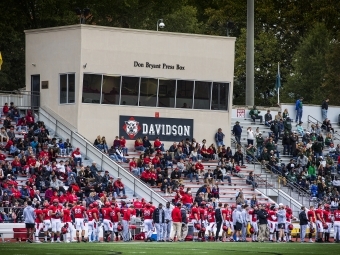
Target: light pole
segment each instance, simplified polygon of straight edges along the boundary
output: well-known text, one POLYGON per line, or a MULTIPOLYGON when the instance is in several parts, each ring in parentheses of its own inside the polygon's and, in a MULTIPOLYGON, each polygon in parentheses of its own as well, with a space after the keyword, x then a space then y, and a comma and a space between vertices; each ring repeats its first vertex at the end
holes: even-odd
POLYGON ((159 19, 157 22, 157 31, 158 31, 160 27, 161 29, 165 27, 165 25, 163 21, 163 19, 159 19))

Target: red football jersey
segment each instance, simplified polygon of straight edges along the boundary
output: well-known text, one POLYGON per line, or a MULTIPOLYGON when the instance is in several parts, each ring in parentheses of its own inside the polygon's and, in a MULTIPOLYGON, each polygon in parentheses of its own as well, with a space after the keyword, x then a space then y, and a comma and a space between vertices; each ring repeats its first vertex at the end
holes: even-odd
POLYGON ((123 220, 130 221, 131 217, 131 212, 129 208, 126 208, 128 209, 124 212, 123 219, 123 220))
POLYGON ((270 216, 269 220, 273 222, 277 222, 277 220, 276 211, 272 210, 270 210, 269 213, 269 218, 270 216))
POLYGON ((35 216, 35 223, 43 223, 42 221, 44 218, 44 216, 43 218, 44 214, 42 210, 40 209, 36 209, 34 210, 35 216), (42 220, 41 219, 40 215, 41 217, 42 215, 42 220))
POLYGON ((74 215, 75 218, 84 218, 84 212, 86 212, 86 208, 84 206, 78 205, 72 208, 74 215))
POLYGON ((334 217, 334 221, 340 221, 340 210, 334 210, 333 213, 334 217))
POLYGON ((257 212, 256 214, 255 210, 249 210, 248 214, 251 216, 251 221, 253 222, 257 222, 257 212))
POLYGON ((143 207, 143 203, 139 201, 134 201, 133 205, 134 203, 134 208, 139 209, 141 209, 143 207))
POLYGON ((97 208, 93 208, 92 210, 91 208, 91 212, 93 219, 98 221, 99 219, 99 212, 97 208))
POLYGON ((208 212, 206 208, 200 208, 199 211, 200 215, 200 219, 202 220, 206 220, 208 216, 208 212))
POLYGON ((286 221, 290 223, 292 218, 293 218, 293 215, 288 213, 286 213, 286 221))
POLYGON ((63 212, 63 221, 64 223, 68 222, 72 222, 71 212, 70 209, 64 209, 63 212))
POLYGON ((309 221, 313 222, 314 224, 316 221, 316 216, 314 211, 313 210, 309 210, 307 214, 309 221))
POLYGON ((119 221, 119 217, 118 217, 120 213, 120 209, 117 207, 113 208, 112 207, 111 214, 111 221, 115 223, 119 221))
POLYGON ((224 209, 222 210, 222 214, 223 216, 225 221, 230 221, 231 219, 231 211, 228 209, 224 209))
POLYGON ((207 218, 208 216, 208 222, 211 223, 215 222, 215 212, 214 211, 212 212, 208 212, 207 218))
POLYGON ((327 223, 332 223, 332 216, 330 211, 328 210, 324 210, 323 213, 324 221, 327 223))
POLYGON ((101 210, 103 217, 103 219, 110 220, 111 220, 111 214, 110 216, 111 212, 111 208, 110 208, 104 207, 106 208, 102 208, 101 210))
POLYGON ((323 216, 323 210, 321 209, 316 209, 315 212, 316 219, 320 221, 323 221, 324 217, 323 216))
POLYGON ((145 208, 144 211, 144 219, 153 219, 153 209, 151 208, 145 208))
POLYGON ((49 210, 50 212, 49 208, 46 208, 42 210, 43 214, 44 221, 45 220, 50 220, 51 218, 49 214, 49 210))
POLYGON ((198 220, 199 218, 199 211, 197 207, 193 207, 191 210, 190 219, 193 220, 198 220))
POLYGON ((92 221, 94 218, 93 217, 92 210, 94 209, 89 209, 88 211, 87 209, 88 221, 92 221))
MULTIPOLYGON (((53 205, 49 207, 50 211, 50 212, 55 213, 59 212, 58 213, 60 214, 61 213, 63 209, 61 205, 55 206, 53 205)), ((57 215, 51 215, 51 219, 61 219, 61 216, 60 215, 56 216, 57 215)))

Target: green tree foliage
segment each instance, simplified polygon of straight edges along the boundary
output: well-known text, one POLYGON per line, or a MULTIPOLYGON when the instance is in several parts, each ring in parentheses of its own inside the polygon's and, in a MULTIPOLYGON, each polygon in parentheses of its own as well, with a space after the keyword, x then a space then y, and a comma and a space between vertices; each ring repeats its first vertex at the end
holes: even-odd
MULTIPOLYGON (((75 24, 79 23, 79 18, 74 11, 77 6, 81 9, 90 8, 91 12, 86 18, 86 24, 127 28, 155 30, 157 19, 163 19, 166 26, 162 31, 191 33, 226 36, 228 22, 233 22, 234 26, 228 29, 229 35, 236 37, 234 104, 244 104, 245 100, 247 1, 233 0, 207 0, 203 1, 185 0, 160 1, 156 0, 103 0, 99 1, 81 0, 8 0, 0 2, 2 13, 0 17, 0 49, 3 57, 4 63, 0 72, 0 90, 10 90, 25 87, 25 43, 24 30, 75 24)), ((320 103, 320 97, 328 93, 334 95, 335 89, 339 80, 336 57, 339 51, 339 40, 340 22, 339 16, 340 10, 340 1, 330 0, 255 0, 255 102, 259 105, 276 105, 276 97, 274 87, 277 70, 277 63, 279 61, 283 87, 281 91, 282 101, 295 101, 295 96, 306 91, 314 91, 304 96, 309 103, 320 103), (330 54, 326 48, 326 38, 330 43, 330 54), (312 38, 312 32, 316 35, 324 34, 318 39, 312 38), (311 52, 315 55, 303 55, 311 52)))
POLYGON ((294 101, 299 96, 303 96, 306 103, 319 104, 322 102, 325 90, 322 87, 326 70, 326 54, 328 54, 330 46, 330 34, 323 23, 318 23, 302 40, 297 49, 294 55, 292 64, 294 72, 288 77, 287 85, 284 89, 284 97, 285 101, 294 101))

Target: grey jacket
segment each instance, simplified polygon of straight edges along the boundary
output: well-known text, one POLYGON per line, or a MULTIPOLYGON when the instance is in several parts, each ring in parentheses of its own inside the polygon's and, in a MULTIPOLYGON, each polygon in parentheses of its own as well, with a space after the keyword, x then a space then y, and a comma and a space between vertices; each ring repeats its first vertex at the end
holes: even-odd
POLYGON ((278 224, 286 223, 286 210, 284 209, 279 209, 276 214, 278 218, 278 220, 277 218, 278 224))

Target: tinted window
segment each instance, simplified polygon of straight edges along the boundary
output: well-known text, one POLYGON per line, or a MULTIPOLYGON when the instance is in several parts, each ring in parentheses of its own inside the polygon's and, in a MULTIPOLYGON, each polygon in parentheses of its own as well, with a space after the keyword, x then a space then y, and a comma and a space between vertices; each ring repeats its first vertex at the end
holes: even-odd
POLYGON ((120 104, 123 105, 138 105, 138 98, 139 86, 139 82, 140 78, 138 77, 131 77, 123 76, 122 79, 121 98, 120 104))
POLYGON ((193 97, 194 81, 178 80, 177 81, 177 91, 176 104, 176 108, 192 108, 193 101, 193 97))
POLYGON ((60 104, 63 104, 67 102, 67 74, 64 74, 60 75, 60 104))
POLYGON ((141 78, 140 90, 140 94, 139 105, 144 106, 151 106, 155 107, 156 106, 157 96, 158 83, 158 79, 148 78, 141 78))
POLYGON ((175 101, 176 84, 176 80, 171 80, 159 79, 158 101, 158 107, 174 107, 175 101))
POLYGON ((214 110, 228 110, 228 101, 229 87, 229 83, 219 83, 215 82, 213 83, 212 98, 212 102, 211 109, 214 110))
POLYGON ((101 92, 102 76, 103 75, 91 74, 84 74, 83 81, 83 87, 82 102, 87 103, 100 103, 101 92))
POLYGON ((108 76, 104 75, 103 78, 102 92, 102 96, 101 103, 104 104, 119 104, 120 88, 120 86, 121 76, 108 76))
POLYGON ((195 85, 194 104, 194 109, 210 109, 211 88, 211 82, 205 82, 195 81, 195 85))

